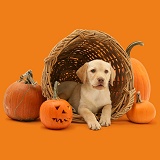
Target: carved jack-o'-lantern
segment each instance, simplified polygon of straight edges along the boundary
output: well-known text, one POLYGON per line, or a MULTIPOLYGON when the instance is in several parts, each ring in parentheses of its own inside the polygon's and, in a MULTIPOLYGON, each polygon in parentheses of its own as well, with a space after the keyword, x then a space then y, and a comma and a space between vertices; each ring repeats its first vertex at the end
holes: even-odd
POLYGON ((40 111, 40 117, 41 121, 44 125, 46 127, 52 129, 61 129, 65 128, 69 126, 72 120, 72 109, 69 103, 66 101, 62 99, 58 99, 60 100, 48 100, 44 102, 41 106, 40 111))
POLYGON ((43 103, 40 108, 40 119, 44 126, 50 129, 61 129, 65 128, 69 126, 72 120, 72 108, 70 104, 65 100, 61 99, 59 99, 56 93, 56 86, 55 88, 55 92, 54 96, 55 96, 53 100, 48 100, 43 103))

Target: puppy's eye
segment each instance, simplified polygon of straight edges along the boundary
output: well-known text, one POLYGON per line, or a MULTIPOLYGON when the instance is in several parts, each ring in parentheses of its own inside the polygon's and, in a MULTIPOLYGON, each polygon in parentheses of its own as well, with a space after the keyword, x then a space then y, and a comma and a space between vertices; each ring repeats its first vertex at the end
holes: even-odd
POLYGON ((108 72, 108 70, 105 70, 106 75, 108 72))
POLYGON ((92 69, 91 72, 94 73, 97 71, 94 69, 92 69))

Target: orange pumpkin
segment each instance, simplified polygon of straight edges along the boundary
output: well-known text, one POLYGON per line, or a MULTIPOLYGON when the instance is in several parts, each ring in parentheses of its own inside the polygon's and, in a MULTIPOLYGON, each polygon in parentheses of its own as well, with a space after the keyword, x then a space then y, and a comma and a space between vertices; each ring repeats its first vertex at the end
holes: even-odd
MULTIPOLYGON (((66 100, 60 99, 59 98, 57 95, 56 90, 57 87, 54 87, 54 99, 52 100, 48 100, 43 103, 40 108, 40 119, 43 124, 46 128, 53 129, 63 129, 67 127, 71 124, 72 118, 72 108, 71 106, 66 100)), ((57 81, 55 84, 55 86, 57 85, 57 81)))
POLYGON ((41 105, 45 99, 44 98, 42 95, 42 93, 41 86, 37 84, 33 81, 31 72, 30 70, 21 76, 21 80, 13 83, 7 89, 4 96, 4 102, 3 100, 4 106, 4 110, 7 116, 11 118, 12 119, 22 121, 31 121, 37 119, 39 116, 39 110, 41 105))
MULTIPOLYGON (((151 86, 149 77, 147 72, 145 68, 141 62, 134 58, 130 58, 134 76, 134 86, 136 90, 136 91, 140 91, 141 92, 141 96, 143 100, 149 100, 151 91, 151 86)), ((137 41, 135 42, 134 42, 127 47, 126 51, 130 56, 130 52, 132 48, 136 45, 144 45, 143 42, 137 41)))
POLYGON ((130 121, 136 123, 148 123, 150 122, 155 118, 156 114, 156 110, 154 106, 151 102, 144 100, 146 101, 142 101, 141 99, 141 95, 140 92, 137 92, 136 99, 137 97, 137 102, 133 104, 132 109, 127 112, 127 116, 130 121))

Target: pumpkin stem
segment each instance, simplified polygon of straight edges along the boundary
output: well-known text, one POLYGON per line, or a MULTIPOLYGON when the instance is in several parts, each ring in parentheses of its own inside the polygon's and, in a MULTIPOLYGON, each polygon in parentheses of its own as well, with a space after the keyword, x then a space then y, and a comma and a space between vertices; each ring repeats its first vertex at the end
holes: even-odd
POLYGON ((142 103, 141 94, 139 90, 136 95, 136 103, 142 103))
POLYGON ((128 55, 129 57, 130 55, 130 53, 133 47, 137 45, 144 46, 144 43, 141 41, 136 41, 132 43, 127 47, 126 52, 128 55))
POLYGON ((57 99, 56 100, 60 99, 58 96, 57 92, 57 88, 60 83, 57 81, 55 81, 54 86, 54 92, 53 99, 57 99))
POLYGON ((30 84, 35 85, 38 83, 33 80, 33 75, 32 70, 28 70, 27 72, 20 76, 20 78, 19 82, 24 81, 25 83, 26 84, 30 84))

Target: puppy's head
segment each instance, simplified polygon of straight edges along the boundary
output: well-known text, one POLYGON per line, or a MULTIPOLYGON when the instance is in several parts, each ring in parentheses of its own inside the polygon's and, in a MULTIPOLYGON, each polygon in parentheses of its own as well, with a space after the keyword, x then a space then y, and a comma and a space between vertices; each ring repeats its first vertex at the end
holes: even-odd
POLYGON ((85 84, 86 83, 96 89, 101 90, 107 88, 108 86, 109 80, 110 82, 110 84, 113 85, 113 80, 114 82, 115 76, 116 74, 114 70, 110 64, 102 60, 94 60, 86 63, 76 71, 77 75, 82 82, 83 83, 85 84))

